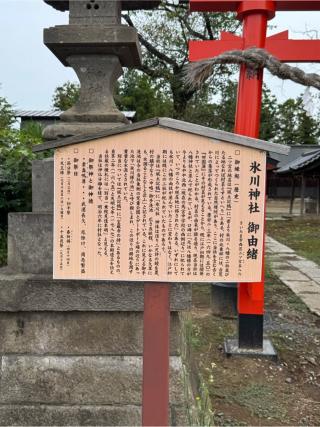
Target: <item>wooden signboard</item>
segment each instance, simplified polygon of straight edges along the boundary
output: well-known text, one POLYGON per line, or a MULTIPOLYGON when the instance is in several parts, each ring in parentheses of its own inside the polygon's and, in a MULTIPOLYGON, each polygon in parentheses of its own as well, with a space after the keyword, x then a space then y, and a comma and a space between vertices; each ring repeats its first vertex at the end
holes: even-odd
POLYGON ((251 282, 261 280, 264 229, 266 152, 252 147, 173 129, 161 127, 149 127, 129 132, 125 132, 56 148, 55 153, 54 279, 76 279, 173 282, 251 282))

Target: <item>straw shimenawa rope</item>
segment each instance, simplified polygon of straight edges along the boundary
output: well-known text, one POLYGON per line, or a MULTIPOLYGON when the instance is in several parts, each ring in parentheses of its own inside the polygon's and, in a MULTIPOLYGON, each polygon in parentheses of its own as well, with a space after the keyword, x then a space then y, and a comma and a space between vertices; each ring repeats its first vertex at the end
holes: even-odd
POLYGON ((313 73, 307 73, 296 67, 290 66, 280 61, 265 50, 260 48, 250 48, 245 50, 232 50, 210 59, 191 63, 186 66, 186 74, 185 79, 187 84, 193 88, 200 87, 210 76, 214 74, 214 68, 216 65, 233 64, 245 64, 254 71, 258 70, 260 68, 264 68, 269 69, 270 73, 284 80, 291 80, 302 85, 313 87, 320 90, 320 75, 313 73))

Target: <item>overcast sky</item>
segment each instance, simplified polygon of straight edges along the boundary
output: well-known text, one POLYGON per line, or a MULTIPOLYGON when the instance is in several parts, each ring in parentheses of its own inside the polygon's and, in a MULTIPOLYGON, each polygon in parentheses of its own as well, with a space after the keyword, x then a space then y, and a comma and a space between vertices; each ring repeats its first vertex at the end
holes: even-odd
MULTIPOLYGON (((76 76, 72 70, 63 66, 47 48, 42 44, 43 34, 43 28, 68 23, 68 14, 56 11, 41 0, 0 0, 1 7, 0 24, 0 56, 1 60, 0 83, 0 96, 4 96, 18 109, 49 109, 51 105, 51 99, 55 88, 68 80, 77 80, 76 76)), ((282 12, 270 23, 278 28, 269 31, 270 34, 289 29, 291 38, 307 38, 306 30, 313 30, 311 36, 320 38, 320 12, 282 12)), ((280 100, 296 96, 303 92, 305 88, 296 84, 281 81, 277 78, 267 76, 266 80, 270 87, 280 100)), ((303 68, 311 72, 320 72, 320 64, 309 64, 303 68)))

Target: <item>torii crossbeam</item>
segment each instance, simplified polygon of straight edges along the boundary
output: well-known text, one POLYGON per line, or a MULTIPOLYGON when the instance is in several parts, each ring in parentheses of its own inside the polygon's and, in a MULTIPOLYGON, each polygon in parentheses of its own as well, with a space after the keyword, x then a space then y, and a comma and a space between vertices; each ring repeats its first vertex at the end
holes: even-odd
MULTIPOLYGON (((240 1, 226 0, 190 0, 190 10, 206 12, 225 12, 232 11, 237 13, 237 19, 243 22, 243 36, 239 37, 227 32, 222 32, 220 40, 194 41, 189 41, 189 61, 196 61, 211 58, 230 50, 242 50, 253 47, 264 48, 280 60, 284 62, 320 62, 320 40, 289 40, 287 30, 267 38, 267 22, 275 16, 276 11, 320 11, 320 0, 244 0, 240 1)), ((264 302, 264 267, 263 267, 261 283, 242 283, 238 285, 238 302, 239 324, 238 339, 239 349, 258 349, 263 350, 263 324, 264 302)), ((240 73, 235 124, 235 133, 253 137, 259 137, 263 76, 263 68, 254 73, 243 64, 240 69, 240 73)))

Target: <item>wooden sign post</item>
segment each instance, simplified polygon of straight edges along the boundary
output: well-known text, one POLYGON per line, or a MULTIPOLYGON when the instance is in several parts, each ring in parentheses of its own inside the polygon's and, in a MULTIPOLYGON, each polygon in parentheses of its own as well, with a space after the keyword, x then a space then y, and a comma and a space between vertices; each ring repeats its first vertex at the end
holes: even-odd
POLYGON ((254 282, 261 280, 264 229, 266 150, 284 154, 288 152, 287 147, 265 142, 170 119, 155 119, 110 130, 95 137, 74 137, 37 146, 36 151, 55 147, 54 260, 54 279, 145 281, 143 373, 143 425, 168 425, 169 409, 169 356, 170 282, 204 282, 239 281, 254 282))
MULTIPOLYGON (((252 47, 265 48, 280 60, 286 62, 320 62, 320 40, 288 40, 288 31, 266 38, 267 22, 275 16, 276 10, 285 11, 320 11, 320 0, 271 0, 266 1, 256 0, 252 1, 212 0, 190 0, 190 11, 221 12, 233 11, 237 13, 237 18, 243 22, 243 38, 227 32, 221 33, 221 40, 215 41, 190 41, 189 48, 189 57, 191 61, 196 61, 211 58, 229 50, 238 49, 246 49, 252 47)), ((239 282, 238 293, 239 333, 238 331, 239 348, 263 348, 264 281, 264 266, 262 267, 262 279, 251 283, 239 282)), ((235 133, 256 138, 259 136, 263 78, 263 69, 254 72, 242 64, 240 74, 235 124, 235 133)))

